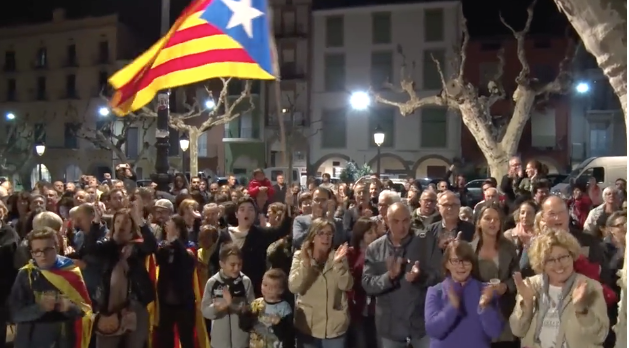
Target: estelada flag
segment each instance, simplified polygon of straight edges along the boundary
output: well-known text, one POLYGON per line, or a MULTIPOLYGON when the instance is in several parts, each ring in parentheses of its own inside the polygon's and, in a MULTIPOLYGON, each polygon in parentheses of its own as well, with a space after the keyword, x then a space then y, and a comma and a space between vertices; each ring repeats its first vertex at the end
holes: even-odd
POLYGON ((74 331, 75 335, 75 346, 72 348, 88 348, 91 338, 93 319, 91 303, 87 289, 80 270, 71 259, 61 256, 57 256, 57 259, 52 268, 46 270, 38 268, 32 260, 22 268, 28 272, 30 281, 31 277, 30 274, 34 271, 38 271, 64 296, 83 311, 83 316, 75 321, 74 331))
POLYGON ((119 116, 123 116, 144 106, 152 100, 159 90, 171 88, 219 77, 231 77, 245 79, 270 80, 276 79, 277 71, 275 45, 271 34, 269 13, 267 0, 195 0, 180 16, 166 35, 142 55, 111 77, 108 81, 116 91, 111 101, 112 110, 119 116))

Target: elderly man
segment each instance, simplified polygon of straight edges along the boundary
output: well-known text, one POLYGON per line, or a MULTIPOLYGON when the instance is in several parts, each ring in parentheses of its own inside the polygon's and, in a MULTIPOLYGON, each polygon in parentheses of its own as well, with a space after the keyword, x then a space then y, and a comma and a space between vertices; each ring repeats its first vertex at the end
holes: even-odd
POLYGON ((160 199, 155 202, 153 209, 152 215, 153 217, 152 226, 151 226, 155 234, 157 240, 159 241, 163 240, 163 228, 166 223, 174 212, 174 205, 170 200, 166 199, 160 199))
POLYGON ((362 282, 363 287, 367 294, 376 297, 376 326, 383 348, 406 348, 409 341, 414 348, 429 348, 429 339, 425 333, 424 305, 427 288, 440 281, 441 253, 435 250, 435 242, 432 236, 419 237, 410 231, 410 212, 403 203, 398 202, 391 205, 388 209, 386 216, 389 228, 388 232, 369 245, 366 251, 362 282))
POLYGON ((621 202, 619 191, 616 187, 611 186, 604 189, 602 193, 603 197, 603 203, 589 212, 583 227, 584 232, 597 236, 600 235, 599 221, 606 221, 606 217, 609 217, 614 211, 619 210, 621 202))
POLYGON ((430 225, 425 232, 420 232, 420 236, 423 235, 429 236, 437 240, 440 249, 444 249, 448 242, 456 238, 461 233, 460 239, 471 242, 475 233, 474 225, 459 218, 459 212, 461 205, 460 200, 457 195, 450 191, 447 191, 439 195, 438 202, 438 209, 442 219, 430 225))
POLYGON ((401 200, 400 194, 394 191, 390 190, 385 190, 380 193, 378 199, 378 215, 370 218, 378 224, 378 235, 384 234, 388 229, 386 222, 386 217, 388 209, 392 204, 402 201, 401 200))
POLYGON ((432 224, 436 222, 441 221, 441 216, 437 210, 437 195, 434 191, 424 190, 421 194, 419 202, 421 207, 412 212, 412 228, 418 233, 425 230, 432 224))

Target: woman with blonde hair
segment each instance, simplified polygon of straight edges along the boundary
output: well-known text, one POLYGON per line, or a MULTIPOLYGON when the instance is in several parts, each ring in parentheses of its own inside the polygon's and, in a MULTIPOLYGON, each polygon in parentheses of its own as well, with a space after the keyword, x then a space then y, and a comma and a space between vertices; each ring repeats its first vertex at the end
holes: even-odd
POLYGON ((589 348, 602 347, 608 334, 609 322, 606 305, 601 284, 594 280, 575 272, 574 261, 580 256, 580 246, 576 238, 567 232, 555 229, 547 229, 533 241, 529 249, 530 264, 537 274, 524 280, 519 272, 515 274, 514 278, 517 289, 516 306, 510 317, 510 326, 514 335, 521 338, 521 347, 570 347, 589 348))
POLYGON ((295 314, 295 327, 297 331, 297 338, 300 347, 309 348, 342 348, 345 344, 345 335, 350 323, 347 294, 353 287, 353 278, 350 273, 347 259, 348 245, 344 244, 335 251, 333 249, 333 238, 335 231, 334 222, 327 219, 318 218, 313 220, 301 249, 294 254, 288 280, 289 290, 296 295, 295 314))
MULTIPOLYGON (((478 266, 479 280, 490 284, 494 288, 494 292, 499 298, 498 302, 500 311, 505 319, 510 315, 515 305, 515 298, 516 288, 513 279, 513 274, 520 271, 519 260, 515 245, 504 237, 501 228, 504 222, 504 217, 502 213, 502 207, 497 203, 490 203, 481 208, 476 225, 475 239, 470 243, 477 258, 478 266)), ((517 347, 515 340, 508 327, 505 327, 500 336, 492 345, 493 348, 517 347)))

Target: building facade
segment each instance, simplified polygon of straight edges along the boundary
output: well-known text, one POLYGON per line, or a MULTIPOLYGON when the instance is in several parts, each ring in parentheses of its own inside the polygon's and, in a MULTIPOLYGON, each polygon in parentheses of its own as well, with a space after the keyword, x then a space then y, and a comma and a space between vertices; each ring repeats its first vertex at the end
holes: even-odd
POLYGON ((311 42, 312 0, 276 0, 271 2, 273 17, 273 27, 279 58, 280 75, 281 79, 279 83, 270 83, 266 85, 265 103, 267 107, 265 113, 266 165, 270 167, 280 167, 288 164, 283 164, 283 158, 281 142, 280 122, 282 122, 287 138, 287 147, 291 150, 293 167, 306 171, 310 139, 312 135, 309 128, 310 90, 311 42), (279 89, 279 99, 276 95, 279 89))
MULTIPOLYGON (((518 152, 524 160, 537 159, 547 166, 551 173, 564 172, 569 162, 570 140, 570 107, 572 95, 570 94, 559 96, 552 96, 544 102, 541 97, 532 111, 530 121, 526 124, 519 143, 518 152)), ((511 37, 501 37, 492 39, 471 41, 468 46, 465 73, 466 80, 478 87, 481 93, 487 93, 487 84, 497 71, 499 50, 504 49, 505 64, 502 80, 508 95, 506 99, 496 102, 491 109, 492 115, 500 123, 510 120, 512 109, 512 94, 516 87, 515 79, 521 70, 521 66, 517 56, 516 41, 511 37)), ((559 65, 566 55, 568 41, 563 37, 545 37, 541 38, 529 38, 525 43, 525 52, 532 71, 532 76, 542 82, 549 82, 554 80, 559 70, 559 65)), ((482 172, 486 166, 486 162, 472 135, 462 124, 461 141, 464 145, 461 159, 466 168, 471 171, 482 172)))
POLYGON ((380 159, 382 173, 408 175, 419 177, 443 175, 454 158, 460 155, 460 124, 454 114, 444 108, 426 107, 407 117, 403 117, 393 108, 373 104, 363 112, 351 109, 349 101, 351 93, 373 89, 392 99, 408 98, 383 88, 387 81, 399 86, 400 68, 405 62, 408 67, 407 73, 415 80, 420 97, 435 94, 443 87, 433 57, 440 62, 445 74, 450 74, 448 60, 460 39, 460 3, 444 1, 315 11, 313 16, 312 77, 310 94, 312 102, 310 128, 315 135, 311 137, 309 159, 311 172, 338 175, 348 160, 352 160, 359 164, 367 163, 376 169, 378 151, 373 139, 374 130, 379 126, 385 133, 380 159), (396 52, 402 48, 405 59, 396 52))
MULTIPOLYGON (((54 10, 52 21, 45 23, 0 28, 0 60, 3 68, 0 72, 0 110, 2 114, 0 133, 6 138, 10 130, 19 128, 35 134, 37 139, 45 143, 46 149, 42 157, 32 156, 27 163, 11 163, 17 159, 9 154, 2 160, 12 164, 3 168, 19 171, 24 181, 36 181, 41 175, 44 180, 77 180, 82 173, 96 175, 112 171, 112 152, 98 147, 91 142, 76 137, 77 128, 84 124, 92 128, 111 120, 103 119, 102 110, 108 103, 100 95, 107 87, 107 78, 121 66, 117 62, 129 59, 137 54, 138 42, 125 26, 120 23, 116 15, 78 19, 67 19, 63 10, 54 10)), ((32 151, 33 144, 24 144, 23 152, 32 151)))
POLYGON ((575 62, 575 78, 577 82, 572 105, 570 127, 571 138, 570 159, 573 166, 577 165, 585 159, 600 156, 627 156, 627 134, 623 114, 618 97, 610 86, 609 81, 600 69, 594 57, 585 50, 579 50, 575 62))

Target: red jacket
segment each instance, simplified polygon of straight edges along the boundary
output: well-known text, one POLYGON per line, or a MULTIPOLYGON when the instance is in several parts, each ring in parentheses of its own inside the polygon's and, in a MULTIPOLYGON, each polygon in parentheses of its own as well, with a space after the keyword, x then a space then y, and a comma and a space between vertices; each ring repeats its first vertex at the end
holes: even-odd
POLYGON ((274 190, 272 185, 269 179, 265 178, 265 179, 261 181, 261 182, 255 179, 251 180, 248 185, 248 189, 247 189, 249 196, 255 199, 257 196, 259 192, 259 188, 262 187, 267 187, 267 200, 272 198, 274 194, 274 190))
MULTIPOLYGON (((360 320, 363 318, 363 311, 367 302, 368 297, 362 286, 362 280, 363 268, 365 260, 365 254, 359 250, 355 250, 354 248, 350 248, 347 255, 347 258, 349 266, 349 270, 353 278, 354 282, 352 290, 348 291, 348 303, 351 319, 351 321, 360 320)), ((368 310, 369 315, 375 315, 375 299, 372 299, 369 305, 368 310)))
MULTIPOLYGON (((592 279, 600 282, 600 272, 601 268, 598 264, 590 262, 584 255, 580 255, 578 259, 574 263, 574 269, 576 272, 586 276, 592 279)), ((603 289, 603 293, 605 301, 608 306, 616 305, 618 301, 617 295, 610 287, 605 284, 601 284, 603 289)))
POLYGON ((592 202, 590 198, 586 195, 582 195, 580 199, 569 198, 568 202, 568 206, 572 211, 577 223, 578 227, 582 229, 585 222, 590 211, 592 207, 592 202))

